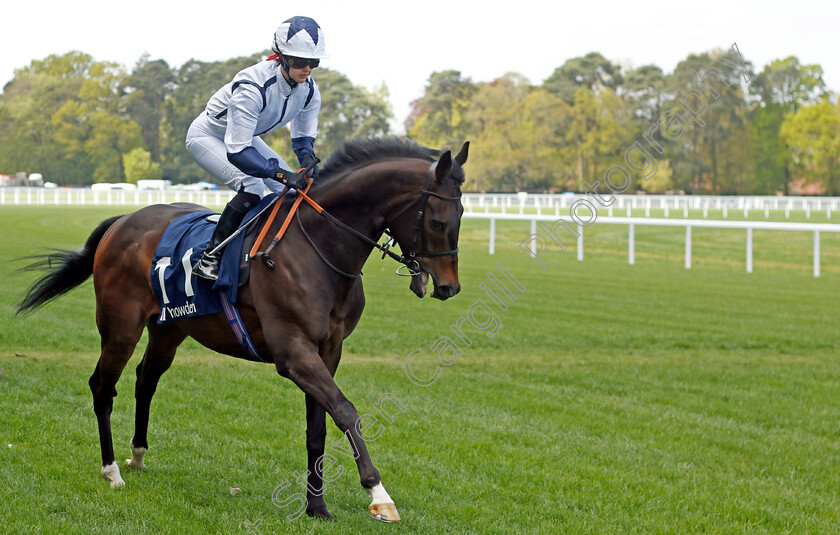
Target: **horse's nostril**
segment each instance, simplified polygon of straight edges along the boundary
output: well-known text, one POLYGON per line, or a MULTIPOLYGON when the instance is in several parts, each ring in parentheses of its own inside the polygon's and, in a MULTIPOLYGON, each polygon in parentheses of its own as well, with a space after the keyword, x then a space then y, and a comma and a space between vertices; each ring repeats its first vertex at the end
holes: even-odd
POLYGON ((438 286, 435 292, 435 296, 442 299, 447 299, 457 294, 460 290, 460 285, 456 284, 455 286, 451 285, 446 285, 438 286))

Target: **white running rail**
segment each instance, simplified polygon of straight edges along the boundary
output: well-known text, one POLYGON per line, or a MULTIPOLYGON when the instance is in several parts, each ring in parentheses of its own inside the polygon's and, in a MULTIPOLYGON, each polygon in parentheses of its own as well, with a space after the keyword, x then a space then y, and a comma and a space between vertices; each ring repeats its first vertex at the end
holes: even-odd
MULTIPOLYGON (((628 226, 628 264, 635 264, 635 225, 681 227, 685 227, 685 267, 690 270, 692 263, 692 228, 709 228, 742 229, 746 230, 746 272, 753 273, 753 230, 794 231, 813 232, 813 277, 820 277, 820 232, 840 232, 840 224, 791 223, 787 222, 737 221, 617 217, 599 217, 591 224, 598 225, 607 224, 628 226)), ((553 225, 555 237, 563 241, 575 239, 577 243, 577 259, 582 262, 584 254, 584 227, 571 221, 568 217, 560 218, 548 216, 509 214, 465 213, 463 218, 490 220, 489 254, 494 254, 495 248, 496 220, 531 221, 530 235, 519 244, 535 258, 548 243, 553 243, 552 238, 546 236, 549 226, 545 225, 538 229, 537 222, 548 222, 555 223, 561 221, 566 225, 553 225), (576 226, 577 236, 572 233, 576 226)))

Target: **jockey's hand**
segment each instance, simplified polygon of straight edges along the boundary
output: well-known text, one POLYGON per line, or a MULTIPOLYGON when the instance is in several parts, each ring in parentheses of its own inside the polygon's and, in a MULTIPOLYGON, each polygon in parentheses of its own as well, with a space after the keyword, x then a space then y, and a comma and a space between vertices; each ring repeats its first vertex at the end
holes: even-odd
POLYGON ((300 160, 300 164, 302 168, 306 169, 306 174, 313 179, 317 178, 321 171, 317 165, 321 160, 316 156, 312 153, 306 153, 300 160))
POLYGON ((302 190, 307 187, 308 183, 304 174, 302 173, 297 173, 281 169, 276 174, 276 180, 287 186, 296 190, 302 190))

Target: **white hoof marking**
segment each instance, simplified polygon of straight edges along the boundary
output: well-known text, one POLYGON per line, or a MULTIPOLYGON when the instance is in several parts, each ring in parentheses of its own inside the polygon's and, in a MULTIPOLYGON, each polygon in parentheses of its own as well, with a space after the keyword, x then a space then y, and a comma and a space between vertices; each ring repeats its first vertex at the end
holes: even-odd
POLYGON ((111 488, 122 488, 126 485, 120 474, 119 468, 116 462, 112 462, 111 464, 102 467, 101 470, 102 477, 110 481, 111 488))
POLYGON ((400 517, 393 501, 384 488, 384 486, 380 483, 371 488, 366 490, 372 501, 369 507, 369 515, 374 519, 382 522, 395 523, 400 521, 400 517))
POLYGON ((392 500, 382 484, 381 483, 376 485, 370 489, 365 489, 372 501, 371 505, 387 503, 393 503, 393 500, 392 500))
POLYGON ((135 448, 132 444, 131 448, 132 456, 130 459, 126 459, 125 464, 127 466, 136 469, 145 469, 144 461, 144 457, 147 451, 147 448, 135 448))

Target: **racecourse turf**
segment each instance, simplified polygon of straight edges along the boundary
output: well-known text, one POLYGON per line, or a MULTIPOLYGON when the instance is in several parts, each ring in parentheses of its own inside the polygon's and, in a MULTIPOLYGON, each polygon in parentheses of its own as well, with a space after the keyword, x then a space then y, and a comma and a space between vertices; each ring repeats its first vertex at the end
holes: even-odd
MULTIPOLYGON (((548 534, 703 533, 840 533, 840 330, 837 325, 840 278, 840 235, 822 234, 822 277, 812 277, 812 233, 754 232, 754 273, 744 272, 744 230, 694 229, 693 269, 683 268, 684 229, 636 226, 636 265, 627 264, 627 227, 596 223, 585 229, 585 261, 555 247, 544 254, 544 272, 518 246, 528 235, 528 222, 497 222, 496 255, 487 255, 488 222, 464 221, 460 260, 461 294, 446 302, 417 299, 394 273, 394 264, 373 254, 363 273, 368 305, 359 327, 347 342, 336 382, 361 413, 377 415, 374 405, 385 398, 391 422, 379 417, 381 435, 368 448, 403 519, 398 526, 371 521, 353 460, 340 452, 347 440, 330 424, 326 445, 339 461, 325 492, 335 523, 296 517, 297 473, 305 469, 303 393, 268 366, 227 358, 186 341, 153 400, 146 471, 122 470, 126 488, 113 491, 99 474, 99 444, 87 381, 99 356, 92 287, 89 283, 27 317, 14 317, 14 304, 36 274, 14 271, 26 263, 12 260, 51 247, 78 248, 100 220, 123 211, 118 207, 0 207, 0 533, 262 533, 544 533, 548 534), (445 352, 439 369, 431 344, 445 335, 453 339, 464 353, 445 352), (488 273, 494 274, 516 300, 494 285, 488 273), (463 316, 460 332, 469 346, 449 328, 463 316), (404 366, 410 354, 413 358, 410 379, 404 366), (506 310, 485 293, 492 289, 506 310)), ((144 346, 142 341, 117 387, 112 429, 119 462, 128 457, 134 414, 134 370, 144 346)))

